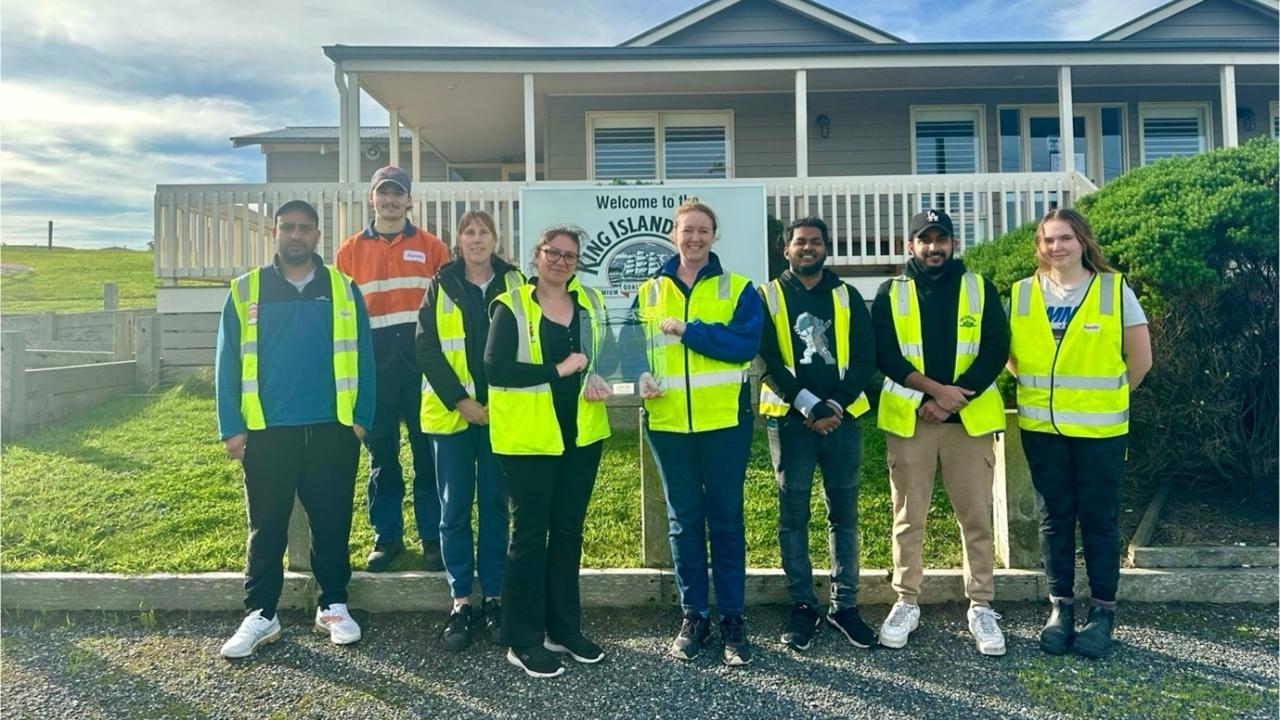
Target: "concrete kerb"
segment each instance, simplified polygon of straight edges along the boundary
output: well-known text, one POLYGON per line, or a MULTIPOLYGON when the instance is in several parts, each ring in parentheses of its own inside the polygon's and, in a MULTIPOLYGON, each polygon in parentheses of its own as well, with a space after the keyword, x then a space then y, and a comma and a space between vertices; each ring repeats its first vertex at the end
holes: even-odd
MULTIPOLYGON (((228 611, 242 608, 243 574, 228 572, 181 575, 168 574, 130 575, 56 572, 0 573, 0 608, 55 611, 88 610, 127 611, 165 610, 228 611)), ((1280 599, 1275 568, 1238 568, 1230 569, 1123 569, 1120 590, 1121 601, 1154 602, 1276 603, 1280 599)), ((442 610, 451 599, 442 573, 417 572, 381 573, 355 572, 349 587, 352 607, 372 612, 442 610)), ((582 604, 592 607, 673 607, 676 602, 676 582, 671 570, 641 569, 582 570, 582 604)), ((996 602, 1036 600, 1047 596, 1048 586, 1042 572, 1027 570, 996 570, 996 602)), ((747 600, 752 605, 785 604, 789 602, 784 574, 775 568, 748 571, 747 600)), ((964 600, 961 570, 926 570, 920 601, 927 604, 964 600)), ((286 571, 280 607, 308 609, 317 591, 311 574, 286 571)), ((858 601, 863 604, 889 604, 895 600, 888 570, 863 570, 858 601)), ((826 571, 815 572, 815 592, 824 602, 829 591, 826 571)), ((1081 573, 1076 592, 1087 595, 1087 586, 1081 573)))

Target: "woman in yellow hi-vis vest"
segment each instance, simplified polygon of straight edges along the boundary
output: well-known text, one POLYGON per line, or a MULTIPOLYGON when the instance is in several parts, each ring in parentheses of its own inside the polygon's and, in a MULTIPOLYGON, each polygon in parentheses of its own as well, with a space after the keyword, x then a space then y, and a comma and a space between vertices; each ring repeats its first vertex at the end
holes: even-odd
POLYGON ((717 220, 710 206, 688 201, 676 209, 672 237, 678 253, 638 289, 638 304, 647 337, 649 371, 640 376, 640 389, 645 401, 645 430, 656 459, 667 501, 671 546, 684 617, 670 650, 676 658, 689 659, 698 653, 710 634, 707 561, 708 530, 725 663, 732 666, 748 663, 752 657, 744 626, 745 554, 743 487, 753 428, 746 369, 758 351, 763 324, 763 306, 749 279, 724 270, 711 248, 717 237, 717 220))
POLYGON ((489 384, 490 441, 504 476, 512 521, 511 536, 502 585, 502 643, 511 646, 506 659, 533 677, 552 677, 565 672, 557 653, 566 653, 580 663, 595 663, 604 658, 602 649, 581 633, 579 574, 583 526, 605 439, 610 433, 604 402, 610 391, 599 375, 583 376, 602 341, 597 329, 603 326, 603 299, 599 291, 580 285, 574 274, 579 257, 582 230, 566 226, 544 230, 533 249, 536 277, 514 290, 500 295, 491 307, 492 318, 485 353, 485 370, 489 384))
POLYGON ((416 354, 423 376, 420 424, 431 441, 441 508, 440 545, 453 606, 441 638, 446 650, 461 651, 471 643, 473 620, 482 627, 489 641, 499 643, 501 622, 500 592, 508 540, 508 514, 501 473, 490 446, 488 406, 489 390, 483 368, 483 355, 489 327, 488 309, 498 296, 524 285, 524 276, 513 266, 494 254, 497 232, 492 217, 481 209, 465 213, 458 223, 456 260, 441 267, 428 287, 419 314, 416 354), (474 575, 478 576, 483 601, 480 614, 473 614, 470 602, 474 575), (471 520, 473 506, 478 512, 478 531, 474 545, 471 520))
POLYGON ((1050 618, 1039 638, 1043 651, 1060 655, 1071 649, 1088 656, 1101 657, 1110 654, 1120 568, 1119 495, 1128 438, 1129 396, 1150 369, 1152 360, 1146 317, 1134 293, 1105 260, 1085 218, 1073 209, 1055 209, 1044 216, 1036 231, 1037 273, 1013 285, 1010 306, 1011 346, 1009 368, 1018 378, 1017 401, 1022 443, 1029 465, 1041 515, 1040 541, 1052 608, 1050 618), (1076 635, 1073 596, 1077 520, 1090 584, 1090 609, 1085 627, 1076 635))

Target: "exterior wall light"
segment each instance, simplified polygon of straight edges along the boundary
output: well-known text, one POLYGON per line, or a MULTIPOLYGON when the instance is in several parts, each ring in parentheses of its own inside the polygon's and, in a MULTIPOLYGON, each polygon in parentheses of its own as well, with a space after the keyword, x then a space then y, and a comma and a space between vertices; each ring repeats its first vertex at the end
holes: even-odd
POLYGON ((820 138, 829 138, 831 122, 829 117, 825 114, 818 114, 815 119, 818 129, 820 138))

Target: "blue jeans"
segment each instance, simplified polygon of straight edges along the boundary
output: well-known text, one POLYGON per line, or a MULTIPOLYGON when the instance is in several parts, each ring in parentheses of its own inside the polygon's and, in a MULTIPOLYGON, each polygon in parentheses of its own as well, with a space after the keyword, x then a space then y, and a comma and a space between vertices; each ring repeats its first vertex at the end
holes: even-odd
POLYGON ((430 435, 434 452, 436 477, 441 509, 440 540, 447 581, 454 599, 469 597, 472 591, 473 573, 478 575, 484 597, 496 597, 500 595, 509 537, 507 500, 501 471, 492 452, 488 426, 468 425, 464 431, 450 435, 430 435), (478 536, 473 546, 471 515, 473 501, 478 510, 478 536))
POLYGON ((687 613, 706 614, 709 610, 707 566, 707 537, 710 536, 711 564, 719 612, 722 617, 742 615, 745 602, 745 538, 743 504, 743 487, 753 431, 753 416, 748 412, 740 415, 738 426, 718 430, 686 433, 645 430, 653 451, 665 492, 669 522, 669 534, 682 608, 687 613))
POLYGON ((391 358, 379 360, 376 378, 376 405, 374 422, 364 441, 370 457, 368 485, 368 513, 376 544, 394 544, 403 540, 403 523, 402 508, 405 486, 400 457, 400 425, 402 418, 406 426, 413 460, 413 505, 418 534, 424 543, 439 543, 440 507, 430 440, 420 429, 421 376, 416 364, 401 354, 394 354, 391 358))
POLYGON ((789 415, 768 421, 767 432, 772 460, 779 490, 779 522, 778 537, 782 562, 792 602, 819 607, 813 588, 813 572, 809 555, 808 528, 815 467, 821 466, 827 517, 831 580, 831 603, 834 611, 856 605, 859 580, 858 513, 859 472, 862 452, 862 431, 856 419, 846 418, 836 430, 825 436, 813 432, 797 417, 789 415))

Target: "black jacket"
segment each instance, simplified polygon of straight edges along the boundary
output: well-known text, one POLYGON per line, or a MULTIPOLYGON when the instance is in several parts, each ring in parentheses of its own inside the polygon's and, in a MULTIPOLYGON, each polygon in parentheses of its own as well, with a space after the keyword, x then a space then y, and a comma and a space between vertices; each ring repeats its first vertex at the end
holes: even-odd
POLYGON ((476 387, 476 401, 487 405, 487 384, 484 369, 484 352, 490 323, 489 306, 497 296, 506 290, 505 275, 516 268, 495 255, 492 259, 494 277, 483 294, 477 286, 465 279, 465 264, 463 260, 455 260, 441 267, 425 293, 419 313, 416 341, 416 356, 419 367, 446 408, 453 411, 458 402, 470 396, 445 358, 440 342, 436 320, 436 306, 441 292, 446 293, 461 310, 464 324, 467 365, 476 387))
MULTIPOLYGON (((835 400, 842 408, 851 404, 863 390, 876 368, 875 341, 870 317, 864 299, 854 287, 848 286, 851 316, 849 328, 835 328, 834 323, 834 305, 831 291, 844 282, 831 271, 824 269, 819 283, 811 291, 788 269, 778 277, 787 310, 795 369, 795 375, 784 364, 771 318, 767 319, 761 342, 760 355, 767 368, 762 380, 789 403, 793 402, 802 389, 806 389, 821 400, 835 400), (850 355, 850 365, 842 380, 836 363, 824 361, 820 353, 814 354, 809 363, 801 363, 806 347, 805 341, 796 335, 795 325, 798 318, 805 312, 828 323, 825 331, 827 352, 835 358, 836 332, 848 332, 850 355)), ((824 405, 814 408, 814 418, 824 417, 832 413, 824 405)), ((793 408, 790 412, 799 417, 801 413, 793 408)))
MULTIPOLYGON (((931 276, 914 257, 907 263, 905 271, 915 282, 921 317, 925 375, 936 382, 982 392, 992 384, 1008 360, 1011 333, 997 290, 989 279, 983 278, 985 298, 979 352, 972 365, 959 378, 955 377, 955 348, 957 340, 957 312, 962 275, 967 271, 961 259, 951 259, 937 276, 931 276)), ((881 285, 874 300, 871 313, 875 332, 877 365, 882 374, 905 386, 905 378, 915 369, 900 352, 892 315, 892 279, 881 285)), ((958 422, 958 416, 953 414, 948 422, 958 422)))

